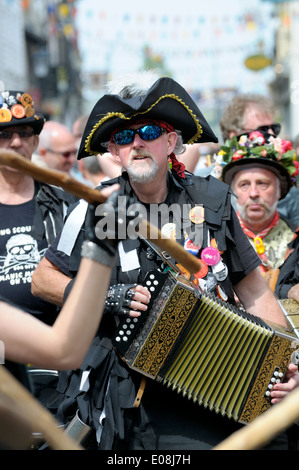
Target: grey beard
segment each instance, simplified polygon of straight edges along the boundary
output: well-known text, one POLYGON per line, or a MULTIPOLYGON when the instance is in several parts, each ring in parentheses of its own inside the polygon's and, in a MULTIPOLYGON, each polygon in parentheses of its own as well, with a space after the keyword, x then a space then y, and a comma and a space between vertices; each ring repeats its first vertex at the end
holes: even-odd
POLYGON ((157 163, 152 160, 152 163, 151 168, 148 169, 143 172, 140 171, 140 167, 137 171, 131 166, 127 167, 127 172, 131 181, 135 183, 149 183, 153 181, 157 175, 159 170, 157 163))

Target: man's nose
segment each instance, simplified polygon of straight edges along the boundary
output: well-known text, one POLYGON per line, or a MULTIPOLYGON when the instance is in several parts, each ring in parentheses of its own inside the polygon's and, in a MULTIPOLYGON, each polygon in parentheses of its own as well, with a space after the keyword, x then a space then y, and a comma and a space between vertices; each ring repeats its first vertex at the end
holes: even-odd
POLYGON ((249 194, 251 198, 255 198, 259 196, 259 192, 258 187, 256 184, 252 184, 250 185, 249 194))
POLYGON ((136 148, 143 146, 144 146, 144 142, 141 138, 136 132, 134 138, 134 139, 132 143, 133 148, 134 147, 138 147, 136 148))
POLYGON ((18 133, 19 132, 14 132, 10 140, 10 145, 13 146, 20 146, 21 144, 21 139, 18 133))

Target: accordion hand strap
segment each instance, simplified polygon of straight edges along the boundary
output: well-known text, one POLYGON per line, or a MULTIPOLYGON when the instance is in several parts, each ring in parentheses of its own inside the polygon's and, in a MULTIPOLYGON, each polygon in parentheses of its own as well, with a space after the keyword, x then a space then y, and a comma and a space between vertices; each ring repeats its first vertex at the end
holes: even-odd
POLYGON ((139 407, 145 388, 146 384, 146 378, 144 377, 142 377, 139 389, 134 402, 134 407, 137 408, 139 407))

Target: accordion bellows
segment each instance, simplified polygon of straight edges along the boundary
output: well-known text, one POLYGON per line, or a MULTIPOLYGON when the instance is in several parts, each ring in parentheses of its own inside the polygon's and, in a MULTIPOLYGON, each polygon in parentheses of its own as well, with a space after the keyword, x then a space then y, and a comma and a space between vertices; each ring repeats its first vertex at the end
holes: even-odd
POLYGON ((144 283, 152 292, 152 298, 148 313, 143 314, 137 318, 127 318, 120 324, 114 339, 114 344, 129 367, 148 377, 158 381, 196 403, 241 423, 248 423, 270 407, 270 390, 275 382, 283 380, 291 359, 298 358, 299 341, 294 333, 276 324, 270 324, 207 293, 200 291, 185 279, 170 272, 166 273, 156 271, 148 273, 144 283))

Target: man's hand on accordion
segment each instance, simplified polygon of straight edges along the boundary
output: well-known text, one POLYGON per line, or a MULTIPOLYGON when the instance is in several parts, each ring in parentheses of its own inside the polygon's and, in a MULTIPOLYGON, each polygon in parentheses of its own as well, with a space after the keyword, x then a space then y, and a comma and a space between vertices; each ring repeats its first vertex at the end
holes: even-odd
POLYGON ((140 316, 141 312, 147 310, 147 304, 149 303, 151 295, 148 289, 140 285, 128 284, 118 284, 110 286, 106 296, 104 312, 105 314, 108 313, 116 315, 121 316, 127 315, 132 317, 136 317, 140 316))
POLYGON ((271 394, 271 404, 275 404, 279 402, 290 392, 299 386, 299 377, 298 366, 292 363, 289 366, 286 376, 287 382, 276 383, 273 387, 271 394))

